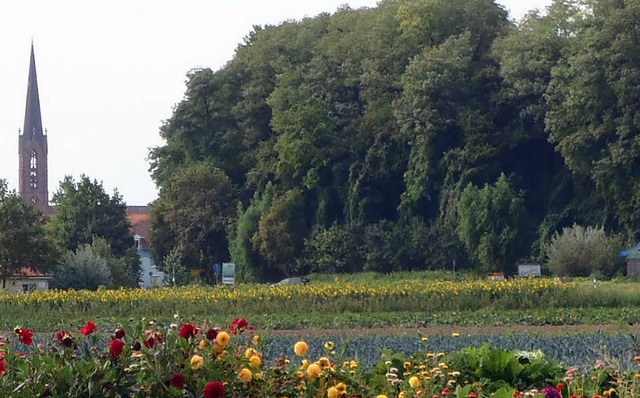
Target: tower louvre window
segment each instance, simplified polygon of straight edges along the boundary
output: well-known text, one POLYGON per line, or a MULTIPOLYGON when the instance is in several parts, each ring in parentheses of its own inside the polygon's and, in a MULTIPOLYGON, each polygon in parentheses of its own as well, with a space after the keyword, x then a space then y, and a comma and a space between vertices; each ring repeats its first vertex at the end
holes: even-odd
POLYGON ((32 169, 30 172, 30 187, 35 189, 36 187, 37 189, 37 176, 36 171, 32 169))
POLYGON ((30 161, 30 169, 32 170, 36 170, 37 168, 37 155, 36 151, 31 150, 30 161))

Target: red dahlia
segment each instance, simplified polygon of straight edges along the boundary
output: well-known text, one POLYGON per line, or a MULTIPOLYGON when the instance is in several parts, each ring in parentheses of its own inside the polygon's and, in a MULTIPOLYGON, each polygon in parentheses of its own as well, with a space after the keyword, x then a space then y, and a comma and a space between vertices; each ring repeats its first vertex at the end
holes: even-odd
POLYGON ((222 398, 224 394, 225 389, 223 384, 220 382, 209 382, 205 387, 203 390, 204 398, 222 398))
POLYGON ((33 341, 32 339, 33 335, 33 334, 29 329, 23 328, 19 330, 18 336, 20 341, 24 344, 28 345, 32 345, 33 341))
POLYGON ((109 347, 109 351, 111 355, 113 358, 117 358, 122 354, 124 347, 124 343, 122 340, 118 339, 112 339, 110 342, 109 347))
POLYGON ((187 339, 195 336, 195 328, 192 324, 188 323, 186 323, 180 328, 179 333, 180 337, 187 339))
POLYGON ((215 327, 210 329, 206 332, 206 335, 207 339, 212 340, 214 340, 215 339, 217 335, 221 330, 219 327, 215 327))
POLYGON ((175 373, 172 377, 170 381, 170 385, 173 387, 180 389, 184 388, 185 382, 185 376, 180 373, 175 373))
POLYGON ((89 320, 85 326, 79 329, 80 333, 81 333, 86 336, 87 336, 93 333, 96 329, 96 324, 93 322, 89 320))
POLYGON ((245 329, 249 326, 247 320, 244 318, 241 317, 237 318, 231 323, 230 330, 233 334, 237 334, 245 329))
POLYGON ((74 346, 74 342, 73 339, 69 333, 65 331, 57 331, 55 334, 56 339, 59 343, 65 347, 70 348, 74 346))
POLYGON ((126 331, 122 328, 117 328, 114 334, 114 337, 117 339, 121 339, 126 335, 126 331))

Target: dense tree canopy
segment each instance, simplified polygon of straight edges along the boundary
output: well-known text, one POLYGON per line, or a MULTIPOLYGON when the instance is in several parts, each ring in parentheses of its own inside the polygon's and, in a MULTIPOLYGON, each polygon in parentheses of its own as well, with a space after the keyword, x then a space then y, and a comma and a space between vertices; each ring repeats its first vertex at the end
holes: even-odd
POLYGON ((100 261, 105 261, 110 269, 111 286, 115 287, 124 286, 133 287, 137 286, 140 262, 139 257, 134 247, 134 241, 131 232, 131 225, 127 216, 126 207, 121 195, 116 191, 111 195, 105 192, 102 183, 82 175, 78 182, 68 175, 61 183, 57 191, 53 194, 52 202, 56 207, 55 215, 49 220, 47 227, 62 247, 71 252, 75 252, 80 248, 91 245, 91 255, 102 257, 100 261))
POLYGON ((214 262, 233 260, 242 278, 264 280, 315 269, 346 271, 476 267, 484 272, 503 270, 511 273, 521 259, 541 259, 545 247, 557 231, 574 224, 599 226, 637 240, 640 209, 640 119, 638 112, 640 77, 637 24, 640 19, 640 3, 636 0, 555 0, 546 13, 531 13, 518 22, 509 21, 506 11, 492 0, 382 0, 375 9, 338 8, 337 12, 271 26, 256 27, 237 48, 234 58, 218 71, 200 69, 189 72, 186 95, 160 130, 166 143, 150 151, 151 172, 161 191, 152 220, 152 236, 159 259, 177 248, 192 268, 205 268, 214 262))
POLYGON ((43 213, 32 205, 27 203, 14 192, 8 191, 6 181, 0 178, 0 280, 4 289, 7 279, 20 275, 25 268, 38 272, 48 272, 52 271, 61 255, 61 251, 45 232, 45 217, 43 213))

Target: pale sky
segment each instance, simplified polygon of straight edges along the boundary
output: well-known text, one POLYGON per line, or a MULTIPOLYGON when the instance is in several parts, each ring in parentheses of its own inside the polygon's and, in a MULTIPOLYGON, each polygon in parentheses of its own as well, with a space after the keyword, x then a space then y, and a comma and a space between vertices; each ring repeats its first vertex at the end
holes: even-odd
MULTIPOLYGON (((276 24, 287 19, 298 19, 324 12, 333 12, 342 4, 348 4, 353 8, 374 7, 378 0, 109 0, 0 0, 0 177, 8 180, 10 188, 17 190, 18 166, 18 129, 23 127, 27 84, 30 42, 34 41, 43 124, 48 130, 48 160, 50 197, 66 174, 77 178, 83 173, 102 182, 110 195, 116 187, 128 205, 144 205, 157 198, 157 191, 148 173, 148 148, 163 144, 158 132, 163 121, 171 117, 173 106, 183 98, 187 71, 194 68, 207 67, 217 70, 232 58, 236 47, 255 25, 276 24)), ((499 0, 517 20, 528 10, 548 6, 552 0, 499 0)))

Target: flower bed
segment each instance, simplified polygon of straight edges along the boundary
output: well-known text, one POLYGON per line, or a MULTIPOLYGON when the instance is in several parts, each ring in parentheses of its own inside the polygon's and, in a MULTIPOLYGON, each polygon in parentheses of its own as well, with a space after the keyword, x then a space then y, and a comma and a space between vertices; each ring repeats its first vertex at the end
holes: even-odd
POLYGON ((321 348, 311 347, 307 341, 295 341, 270 360, 265 359, 265 343, 253 327, 243 318, 237 318, 228 327, 222 328, 215 325, 178 322, 165 327, 153 322, 127 325, 106 332, 90 320, 77 331, 59 330, 47 335, 35 334, 27 327, 16 327, 13 335, 0 338, 0 397, 329 397, 428 397, 432 398, 493 396, 497 398, 528 397, 636 396, 640 393, 635 370, 624 372, 617 366, 599 361, 588 367, 569 367, 547 358, 539 351, 510 351, 492 348, 487 344, 474 348, 462 348, 448 353, 430 351, 430 337, 417 339, 420 346, 412 353, 400 353, 393 347, 383 351, 381 360, 372 365, 361 362, 331 341, 325 341, 321 348))

